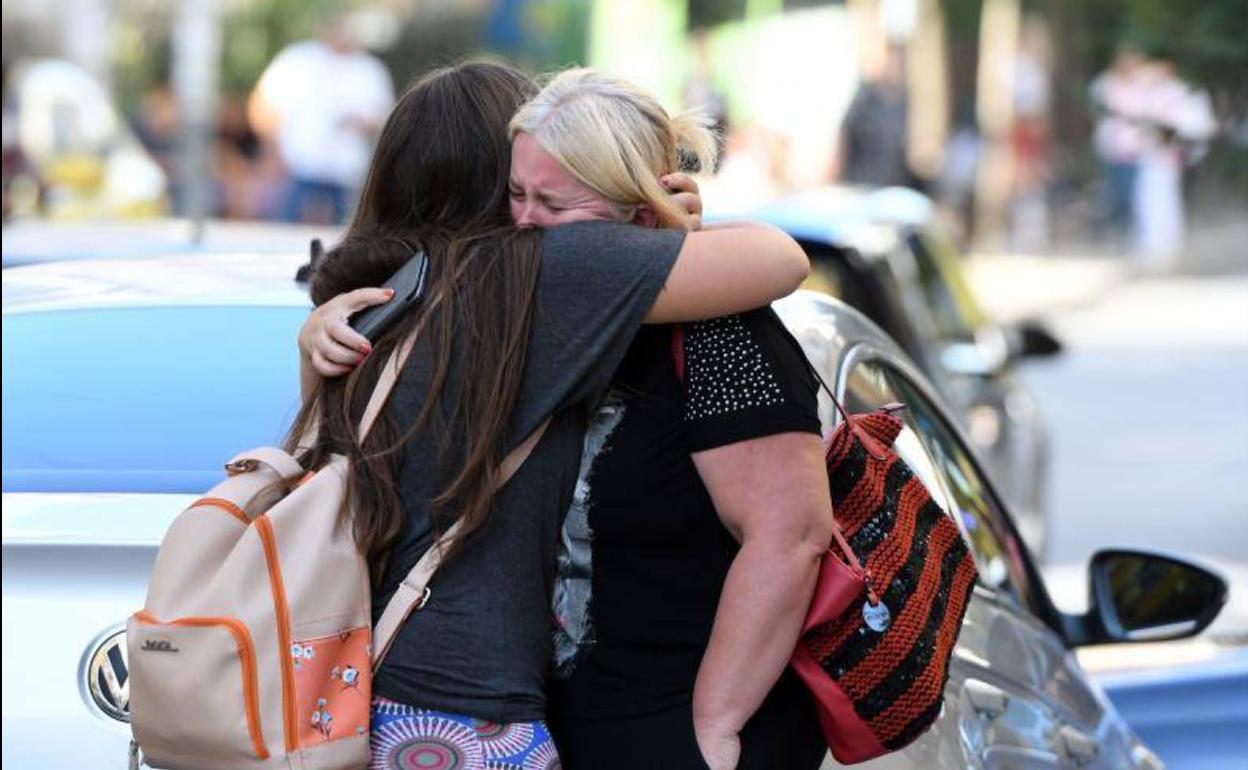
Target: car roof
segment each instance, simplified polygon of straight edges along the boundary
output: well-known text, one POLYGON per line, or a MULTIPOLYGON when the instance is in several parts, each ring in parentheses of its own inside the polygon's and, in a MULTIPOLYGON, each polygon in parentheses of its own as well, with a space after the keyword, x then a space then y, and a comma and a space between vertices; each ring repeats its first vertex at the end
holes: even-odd
POLYGON ((908 371, 918 371, 909 362, 909 358, 891 337, 865 314, 839 299, 818 291, 799 290, 772 305, 790 331, 801 343, 808 356, 816 366, 826 371, 828 367, 836 364, 855 346, 866 343, 887 356, 904 361, 908 371))
POLYGON ((708 221, 732 219, 748 219, 766 222, 785 231, 798 240, 840 247, 852 247, 868 256, 887 253, 896 243, 899 229, 923 226, 933 217, 933 204, 925 195, 906 188, 872 188, 841 186, 826 186, 785 195, 760 206, 733 211, 713 212, 707 216, 708 221))
POLYGON ((211 220, 205 222, 198 240, 194 224, 188 220, 172 219, 149 220, 62 222, 39 220, 21 220, 4 224, 2 254, 4 268, 66 260, 108 260, 161 258, 180 255, 245 253, 302 255, 307 260, 311 239, 320 238, 327 247, 342 235, 337 227, 211 220))
POLYGON ((3 314, 9 314, 54 310, 154 306, 213 306, 226 305, 305 306, 310 304, 306 288, 294 280, 296 272, 308 259, 305 254, 244 253, 196 254, 135 259, 63 261, 6 269, 3 274, 3 314))

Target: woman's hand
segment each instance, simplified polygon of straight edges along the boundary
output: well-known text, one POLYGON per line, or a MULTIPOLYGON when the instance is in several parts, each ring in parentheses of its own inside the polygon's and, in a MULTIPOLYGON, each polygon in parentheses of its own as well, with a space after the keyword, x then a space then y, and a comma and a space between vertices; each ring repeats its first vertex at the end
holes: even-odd
POLYGON ((686 211, 690 218, 691 230, 701 230, 702 213, 703 207, 697 182, 689 175, 679 172, 666 175, 660 178, 660 183, 672 196, 674 202, 686 211))
POLYGON ((315 373, 323 377, 337 377, 348 373, 363 360, 372 349, 368 340, 350 327, 348 318, 367 307, 387 303, 394 295, 393 289, 384 288, 362 288, 334 297, 314 310, 300 330, 298 341, 301 358, 310 365, 315 373))
POLYGON ((740 757, 740 739, 737 733, 695 724, 695 735, 698 746, 704 760, 711 770, 736 770, 740 757))

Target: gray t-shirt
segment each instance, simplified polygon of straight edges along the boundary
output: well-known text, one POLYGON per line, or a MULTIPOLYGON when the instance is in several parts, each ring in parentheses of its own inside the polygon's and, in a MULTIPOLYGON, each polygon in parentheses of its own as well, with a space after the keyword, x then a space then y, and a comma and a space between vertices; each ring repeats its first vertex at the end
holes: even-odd
MULTIPOLYGON (((612 377, 664 283, 683 242, 683 231, 645 229, 616 223, 585 222, 552 229, 543 236, 536 309, 524 379, 510 429, 513 447, 551 415, 551 424, 532 454, 498 496, 488 523, 434 576, 430 601, 403 626, 375 678, 374 691, 381 696, 413 706, 468 715, 496 722, 532 721, 545 718, 544 678, 549 665, 552 623, 550 605, 560 524, 576 482, 586 418, 612 377)), ((407 515, 380 590, 373 595, 375 621, 398 584, 432 542, 426 501, 436 494, 447 469, 438 468, 439 441, 417 435, 406 447, 401 482, 407 515)), ((419 343, 387 407, 400 426, 413 422, 426 395, 419 343)))

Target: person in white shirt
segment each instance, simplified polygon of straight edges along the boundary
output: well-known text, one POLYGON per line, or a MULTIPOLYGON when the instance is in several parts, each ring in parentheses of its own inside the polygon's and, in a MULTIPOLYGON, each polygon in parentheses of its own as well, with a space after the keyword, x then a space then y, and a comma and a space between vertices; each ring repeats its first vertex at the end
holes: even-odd
POLYGON ((1217 125, 1207 93, 1191 86, 1178 77, 1173 61, 1160 57, 1149 64, 1144 73, 1145 107, 1139 118, 1144 130, 1144 139, 1133 197, 1134 249, 1136 259, 1143 268, 1153 270, 1165 268, 1181 255, 1185 233, 1185 221, 1182 185, 1184 168, 1199 159, 1205 144, 1216 133, 1217 125))
POLYGON ((1124 238, 1133 228, 1133 199, 1139 160, 1144 148, 1145 132, 1139 121, 1147 96, 1144 74, 1146 59, 1137 48, 1129 44, 1123 44, 1119 48, 1109 69, 1095 78, 1090 89, 1093 108, 1097 118, 1093 140, 1097 155, 1101 161, 1104 179, 1101 219, 1102 226, 1117 238, 1124 238))
POLYGON ((264 71, 251 97, 248 112, 255 131, 273 144, 288 173, 290 183, 282 217, 290 221, 343 222, 366 173, 376 135, 395 98, 392 78, 381 61, 356 46, 342 17, 334 18, 321 39, 294 43, 283 49, 264 71))

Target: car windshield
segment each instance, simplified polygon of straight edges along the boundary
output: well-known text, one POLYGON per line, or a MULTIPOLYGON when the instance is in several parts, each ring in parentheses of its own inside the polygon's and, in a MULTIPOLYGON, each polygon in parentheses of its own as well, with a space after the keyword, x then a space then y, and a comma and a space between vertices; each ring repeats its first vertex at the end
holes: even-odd
POLYGON ((223 464, 241 449, 279 443, 298 408, 298 359, 294 341, 307 310, 293 307, 138 307, 65 310, 8 314, 3 317, 3 491, 8 492, 202 492, 221 480, 223 464))
POLYGON ((942 339, 970 339, 985 320, 963 275, 960 259, 954 247, 942 236, 932 233, 916 233, 910 233, 908 240, 917 263, 921 285, 934 321, 939 327, 938 333, 942 339))

